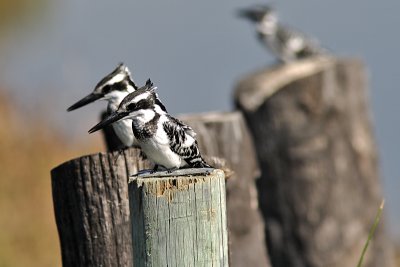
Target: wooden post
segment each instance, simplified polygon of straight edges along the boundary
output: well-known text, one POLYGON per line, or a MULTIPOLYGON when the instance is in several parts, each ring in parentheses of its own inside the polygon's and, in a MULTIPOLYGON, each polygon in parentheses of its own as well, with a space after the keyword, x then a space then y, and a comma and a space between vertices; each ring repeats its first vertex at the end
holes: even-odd
POLYGON ((64 267, 87 266, 132 266, 133 262, 132 253, 131 228, 128 199, 128 177, 141 169, 148 167, 148 163, 139 160, 139 149, 127 149, 122 154, 118 152, 110 153, 102 153, 86 156, 69 161, 53 169, 51 173, 54 207, 56 220, 61 246, 62 262, 64 267))
MULTIPOLYGON (((235 98, 238 108, 242 110, 254 138, 260 165, 262 169, 262 177, 258 182, 260 206, 265 218, 267 239, 272 266, 356 266, 369 230, 382 198, 378 166, 378 159, 368 107, 365 71, 363 65, 358 59, 313 58, 261 71, 244 78, 238 83, 235 98)), ((380 223, 363 266, 391 266, 390 246, 385 236, 384 223, 380 223)))
MULTIPOLYGON (((229 236, 230 265, 233 267, 240 267, 246 265, 262 267, 266 267, 270 266, 265 243, 264 230, 264 226, 258 206, 258 201, 255 180, 259 177, 260 173, 256 156, 251 137, 243 118, 241 112, 214 112, 210 113, 191 115, 181 115, 180 118, 194 129, 197 134, 197 138, 202 153, 208 163, 217 168, 222 168, 227 167, 233 171, 233 175, 229 179, 227 186, 227 209, 229 236)), ((121 145, 111 126, 110 128, 103 131, 105 142, 109 151, 117 150, 121 145)))
POLYGON ((190 115, 183 115, 179 117, 194 129, 197 134, 197 139, 202 153, 208 156, 220 157, 226 161, 226 166, 234 172, 226 182, 227 192, 227 211, 229 235, 229 240, 230 266, 235 267, 250 266, 265 267, 270 266, 265 243, 264 230, 264 225, 258 205, 258 201, 256 185, 256 179, 260 176, 260 172, 254 147, 250 134, 241 113, 242 112, 218 112, 190 115))
POLYGON ((177 171, 171 174, 159 172, 151 175, 137 177, 129 183, 129 195, 132 226, 132 236, 134 251, 134 267, 153 266, 228 266, 228 254, 225 197, 225 180, 223 171, 211 169, 188 169, 177 171))

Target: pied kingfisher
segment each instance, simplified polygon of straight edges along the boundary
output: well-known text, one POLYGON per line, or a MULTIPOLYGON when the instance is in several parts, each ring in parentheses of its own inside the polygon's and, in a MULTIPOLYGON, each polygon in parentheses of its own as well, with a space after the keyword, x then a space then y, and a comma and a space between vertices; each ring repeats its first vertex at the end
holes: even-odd
POLYGON ((269 50, 283 62, 286 63, 299 59, 321 54, 327 53, 327 51, 319 46, 317 41, 294 29, 279 23, 277 14, 275 13, 274 9, 267 5, 256 5, 252 7, 239 10, 239 16, 248 19, 256 24, 256 28, 258 37, 261 42, 266 45, 269 50))
MULTIPOLYGON (((98 100, 104 100, 108 101, 107 112, 110 114, 116 111, 124 98, 130 93, 134 91, 138 88, 132 79, 128 67, 121 63, 113 71, 102 79, 95 87, 93 92, 68 108, 67 111, 71 111, 98 100)), ((125 147, 138 146, 136 139, 133 134, 130 120, 120 120, 112 125, 116 134, 125 147)), ((165 107, 161 105, 161 108, 165 110, 165 107)))
POLYGON ((165 168, 170 172, 183 167, 201 168, 204 167, 212 167, 205 162, 200 153, 193 129, 177 119, 171 116, 157 104, 157 97, 155 91, 156 87, 151 83, 147 83, 146 85, 129 94, 121 103, 118 109, 91 129, 88 132, 92 133, 112 123, 128 117, 132 122, 132 129, 135 136, 141 149, 148 158, 155 163, 154 172, 161 166, 165 168))

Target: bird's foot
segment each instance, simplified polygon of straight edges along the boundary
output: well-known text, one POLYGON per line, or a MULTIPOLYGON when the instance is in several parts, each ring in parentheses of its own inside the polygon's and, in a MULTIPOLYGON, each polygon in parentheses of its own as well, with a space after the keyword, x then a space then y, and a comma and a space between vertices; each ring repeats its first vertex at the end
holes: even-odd
POLYGON ((174 167, 174 168, 167 169, 166 172, 170 174, 171 173, 179 169, 178 167, 174 167))
POLYGON ((137 176, 145 174, 153 173, 153 170, 151 169, 143 169, 145 170, 141 170, 136 173, 136 174, 130 176, 137 176))
POLYGON ((152 174, 158 171, 159 165, 157 164, 155 164, 153 168, 150 172, 152 174))

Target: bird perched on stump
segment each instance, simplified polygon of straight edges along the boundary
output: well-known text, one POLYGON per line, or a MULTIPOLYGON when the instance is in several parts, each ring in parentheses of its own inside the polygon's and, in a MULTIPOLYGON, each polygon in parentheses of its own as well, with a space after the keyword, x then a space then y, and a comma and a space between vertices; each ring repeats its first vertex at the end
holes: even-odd
POLYGON ((137 141, 141 149, 148 158, 155 163, 154 172, 160 166, 164 167, 170 172, 180 168, 193 168, 212 167, 205 162, 200 153, 193 129, 170 115, 160 106, 161 102, 157 103, 158 98, 155 92, 156 87, 149 81, 145 86, 127 95, 121 103, 118 109, 88 131, 92 133, 112 123, 118 122, 123 119, 130 119, 132 122, 132 130, 137 141))
POLYGON ((328 52, 321 47, 315 39, 307 36, 301 32, 279 23, 278 17, 274 9, 267 5, 256 5, 252 7, 241 9, 238 14, 239 16, 247 19, 256 24, 257 35, 259 39, 279 60, 285 63, 304 58, 316 55, 325 54, 328 52))
MULTIPOLYGON (((98 100, 106 100, 108 103, 107 109, 108 115, 116 111, 124 98, 130 93, 138 89, 138 87, 131 77, 131 74, 127 66, 122 63, 120 63, 113 71, 102 79, 95 87, 94 91, 67 109, 67 111, 71 111, 98 100)), ((115 133, 125 147, 138 146, 136 139, 132 131, 131 122, 130 120, 120 120, 112 125, 115 133)), ((161 106, 165 111, 165 107, 161 106)))

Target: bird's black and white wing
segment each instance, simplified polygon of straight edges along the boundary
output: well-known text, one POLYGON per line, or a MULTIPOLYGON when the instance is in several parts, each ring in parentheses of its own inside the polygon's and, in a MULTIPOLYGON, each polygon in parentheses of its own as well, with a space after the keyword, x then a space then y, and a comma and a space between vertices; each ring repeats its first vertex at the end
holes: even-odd
POLYGON ((212 167, 205 162, 200 153, 197 142, 194 137, 196 135, 192 128, 186 125, 178 119, 168 116, 170 118, 163 123, 163 128, 169 139, 169 144, 172 151, 178 155, 191 167, 199 168, 204 167, 212 167))
POLYGON ((170 120, 177 124, 181 127, 182 127, 186 134, 190 135, 191 137, 195 138, 196 134, 193 129, 189 126, 185 124, 181 121, 178 119, 171 116, 169 116, 170 120))
POLYGON ((291 60, 303 58, 321 54, 326 53, 321 47, 316 39, 310 37, 301 32, 283 25, 280 25, 277 30, 276 37, 278 41, 282 46, 281 51, 282 49, 282 57, 285 58, 285 56, 291 60))

